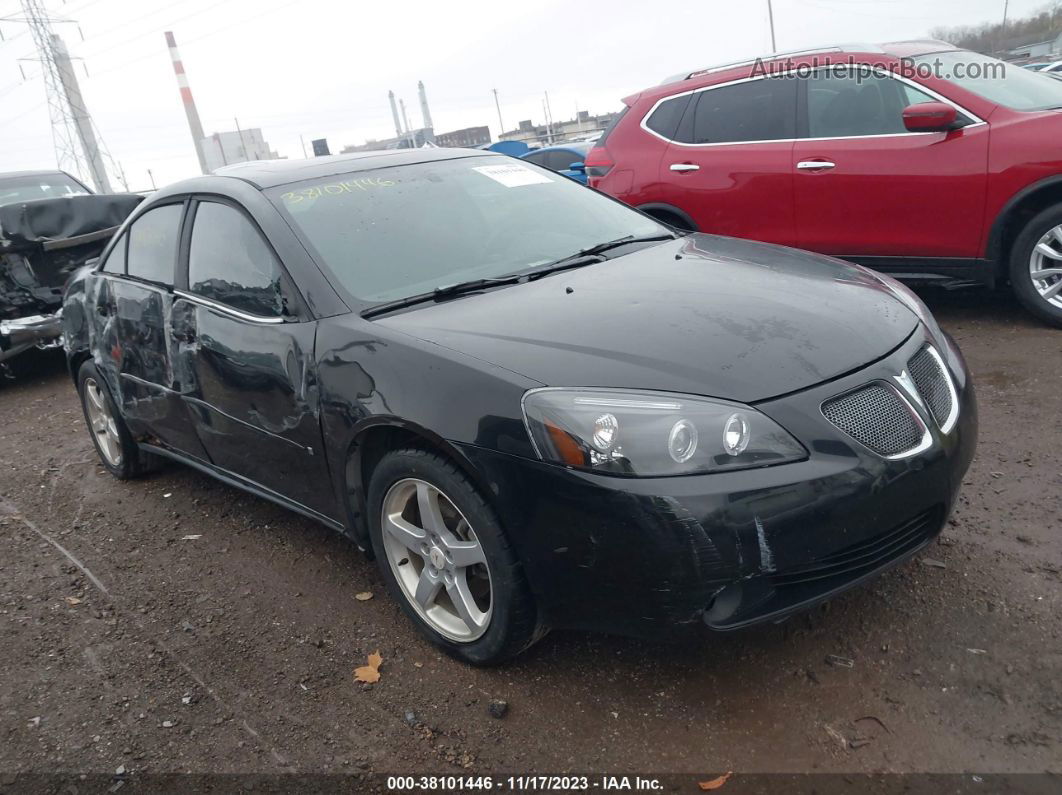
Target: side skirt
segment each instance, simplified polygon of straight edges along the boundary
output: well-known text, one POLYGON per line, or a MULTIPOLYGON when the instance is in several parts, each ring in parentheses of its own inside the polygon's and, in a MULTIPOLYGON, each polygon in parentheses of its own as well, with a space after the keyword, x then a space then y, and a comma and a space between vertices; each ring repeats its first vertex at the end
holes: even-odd
POLYGON ((137 446, 144 451, 175 461, 212 477, 226 484, 242 490, 253 495, 270 501, 280 506, 318 522, 351 538, 343 524, 297 502, 235 474, 165 448, 142 442, 137 446))
POLYGON ((983 286, 994 287, 997 279, 996 264, 989 260, 981 259, 893 257, 849 255, 837 255, 838 257, 893 276, 902 280, 927 284, 937 284, 946 288, 952 288, 972 286, 983 286))

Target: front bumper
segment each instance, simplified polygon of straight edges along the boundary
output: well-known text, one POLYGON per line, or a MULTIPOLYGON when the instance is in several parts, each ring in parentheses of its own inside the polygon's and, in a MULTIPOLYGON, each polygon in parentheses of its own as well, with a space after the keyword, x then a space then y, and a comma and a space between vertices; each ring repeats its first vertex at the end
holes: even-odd
POLYGON ((930 419, 932 445, 914 457, 891 461, 872 453, 825 420, 819 408, 824 400, 877 379, 888 380, 901 373, 925 340, 919 331, 890 355, 863 370, 797 394, 756 405, 806 444, 810 457, 804 462, 731 473, 663 478, 619 478, 576 471, 470 446, 462 449, 496 493, 495 503, 548 624, 652 637, 676 626, 704 623, 719 631, 782 618, 857 585, 916 553, 937 535, 952 507, 977 443, 976 397, 960 354, 953 348, 947 357, 961 408, 957 424, 944 436, 930 419))
POLYGON ((0 363, 32 347, 46 347, 58 345, 62 332, 62 313, 60 309, 57 313, 4 320, 0 320, 0 363))

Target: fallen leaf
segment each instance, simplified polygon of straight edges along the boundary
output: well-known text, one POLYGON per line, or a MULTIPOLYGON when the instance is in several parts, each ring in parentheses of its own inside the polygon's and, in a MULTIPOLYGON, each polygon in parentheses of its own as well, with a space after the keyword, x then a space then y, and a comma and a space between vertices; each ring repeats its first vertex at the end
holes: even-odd
POLYGON ((382 657, 378 651, 368 654, 367 665, 356 668, 354 672, 355 681, 366 683, 375 683, 379 681, 380 677, 379 669, 383 661, 382 657))
POLYGON ((366 591, 364 592, 360 592, 355 594, 355 599, 359 601, 367 601, 373 598, 373 593, 366 591))
POLYGON ((719 789, 724 786, 732 775, 732 771, 730 771, 712 780, 698 782, 698 786, 701 791, 711 791, 719 789))
POLYGON ((79 598, 71 596, 66 596, 65 601, 71 606, 75 606, 81 603, 83 601, 79 598))

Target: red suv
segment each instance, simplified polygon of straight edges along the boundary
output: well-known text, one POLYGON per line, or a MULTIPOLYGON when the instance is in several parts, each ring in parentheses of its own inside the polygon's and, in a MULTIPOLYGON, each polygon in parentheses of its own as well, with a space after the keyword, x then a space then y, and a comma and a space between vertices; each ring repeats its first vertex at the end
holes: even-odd
POLYGON ((905 42, 878 47, 838 48, 778 56, 685 74, 623 100, 626 108, 585 159, 590 184, 676 227, 778 243, 842 257, 908 279, 994 284, 1007 278, 1023 304, 1041 318, 1062 326, 1062 82, 939 42, 905 42))

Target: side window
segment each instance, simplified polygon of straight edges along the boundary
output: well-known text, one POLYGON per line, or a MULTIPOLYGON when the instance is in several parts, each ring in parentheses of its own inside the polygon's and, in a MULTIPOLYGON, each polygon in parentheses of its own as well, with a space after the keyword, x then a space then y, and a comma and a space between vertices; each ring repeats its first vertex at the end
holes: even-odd
POLYGON ((693 95, 687 94, 686 95, 666 100, 659 105, 648 118, 645 123, 649 129, 668 139, 674 139, 683 115, 693 95))
POLYGON ((107 273, 126 274, 126 252, 128 240, 128 235, 124 234, 115 244, 102 266, 102 270, 107 273))
POLYGON ((935 101, 933 97, 913 87, 887 76, 874 74, 864 70, 838 74, 832 71, 819 72, 807 80, 807 113, 809 138, 822 138, 901 134, 907 132, 902 119, 903 109, 912 104, 935 101))
POLYGON ((538 165, 547 167, 546 162, 548 158, 549 152, 536 152, 528 155, 521 159, 523 159, 538 165))
POLYGON ((764 78, 703 91, 697 95, 692 128, 692 139, 686 142, 695 144, 768 141, 794 138, 796 125, 796 80, 783 78, 764 78))
POLYGON ((926 93, 914 87, 907 84, 900 84, 904 103, 904 107, 914 104, 939 101, 937 99, 926 93))
POLYGON ((188 275, 190 291, 238 310, 265 317, 280 317, 283 313, 280 264, 257 229, 243 213, 228 205, 212 202, 201 202, 196 210, 189 253, 188 275))
POLYGON ((172 287, 178 244, 179 231, 183 209, 183 203, 163 206, 147 211, 133 223, 128 232, 127 271, 128 275, 172 287))
POLYGON ((583 161, 584 157, 576 152, 568 150, 555 150, 550 152, 546 162, 547 167, 557 171, 568 170, 572 163, 583 161))

